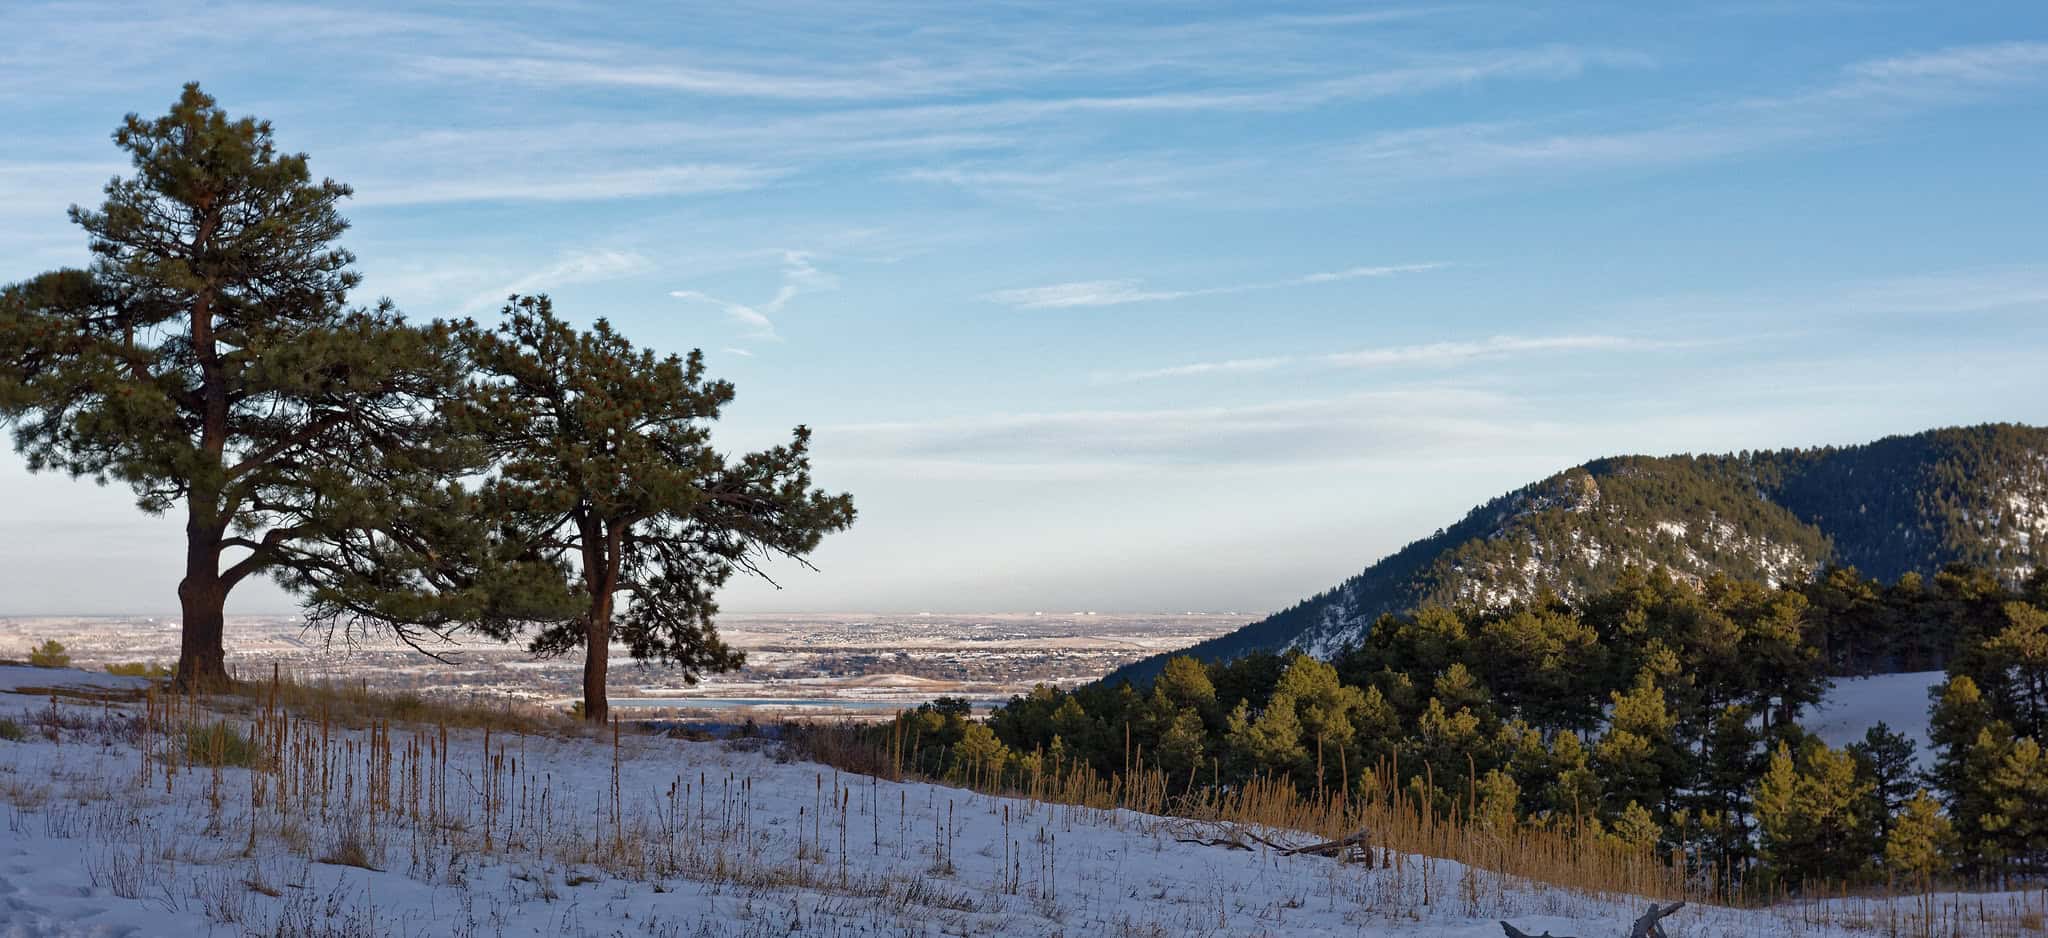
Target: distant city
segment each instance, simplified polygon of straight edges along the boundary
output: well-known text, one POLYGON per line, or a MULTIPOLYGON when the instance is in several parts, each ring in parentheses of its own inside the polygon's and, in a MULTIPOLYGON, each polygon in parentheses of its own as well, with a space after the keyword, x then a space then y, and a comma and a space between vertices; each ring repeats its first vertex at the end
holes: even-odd
MULTIPOLYGON (((748 654, 745 668, 688 685, 669 669, 624 664, 612 670, 611 701, 630 718, 664 716, 726 720, 796 715, 879 716, 941 696, 962 697, 984 707, 1042 683, 1068 688, 1091 681, 1123 665, 1228 633, 1254 618, 1238 613, 1139 614, 1038 612, 998 614, 852 614, 732 615, 720 617, 721 637, 748 654)), ((441 661, 382 636, 335 635, 290 616, 244 616, 228 620, 229 666, 243 678, 267 678, 274 670, 301 680, 335 680, 441 698, 498 698, 566 709, 580 696, 581 655, 537 659, 522 646, 479 640, 429 647, 441 661)), ((177 662, 180 620, 172 616, 0 616, 0 660, 25 658, 31 646, 51 638, 63 644, 77 666, 95 669, 111 664, 177 662)), ((614 661, 630 660, 618 649, 614 661)))

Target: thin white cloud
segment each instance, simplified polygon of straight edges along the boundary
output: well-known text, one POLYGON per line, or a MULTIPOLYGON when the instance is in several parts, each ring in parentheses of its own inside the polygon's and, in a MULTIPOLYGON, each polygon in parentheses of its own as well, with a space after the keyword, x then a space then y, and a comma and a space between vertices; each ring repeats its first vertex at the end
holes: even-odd
POLYGON ((836 425, 819 429, 821 459, 865 461, 922 473, 936 466, 973 467, 1000 473, 1035 472, 1062 465, 1133 469, 1165 466, 1298 465, 1415 451, 1493 446, 1540 431, 1543 425, 1510 396, 1460 387, 1423 387, 1232 406, 989 414, 947 419, 836 425))
POLYGON ((1155 290, 1144 288, 1143 281, 1134 279, 1083 281, 995 291, 984 295, 983 299, 1020 309, 1047 309, 1112 306, 1205 296, 1231 294, 1366 278, 1377 278, 1439 269, 1448 265, 1440 263, 1352 267, 1337 271, 1313 273, 1285 279, 1193 289, 1155 290))
POLYGON ((1988 314, 2048 307, 2048 265, 2021 265, 1930 272, 1882 278, 1710 294, 1682 294, 1634 300, 1615 305, 1616 314, 1633 317, 1654 317, 1666 323, 1726 324, 1741 321, 1784 323, 1825 318, 1844 321, 1896 315, 1921 316, 1988 314))
POLYGON ((1445 365, 1484 359, 1494 359, 1536 353, 1637 349, 1657 344, 1639 339, 1609 335, 1577 335, 1548 337, 1495 336, 1482 341, 1448 342, 1361 350, 1321 356, 1318 360, 1337 367, 1368 368, 1402 365, 1445 365))
POLYGON ((1273 356, 1204 362, 1122 373, 1098 375, 1097 380, 1105 383, 1128 382, 1225 374, 1242 374, 1268 372, 1295 364, 1301 359, 1291 356, 1273 356))
POLYGON ((457 309, 461 315, 472 314, 504 301, 508 296, 548 292, 563 286, 614 279, 646 271, 652 266, 648 258, 636 252, 615 250, 589 250, 569 252, 549 266, 509 281, 498 288, 474 294, 457 309))
POLYGON ((817 77, 664 64, 617 64, 578 58, 420 56, 410 62, 422 74, 500 83, 615 87, 678 92, 707 96, 825 101, 912 97, 949 92, 959 83, 948 74, 918 71, 889 77, 887 69, 855 69, 842 75, 817 77))
POLYGON ((1094 378, 1099 383, 1125 383, 1219 375, 1263 373, 1286 369, 1364 369, 1405 366, 1444 367, 1476 361, 1576 352, 1636 350, 1677 347, 1684 343, 1610 335, 1576 335, 1529 337, 1501 335, 1474 341, 1441 342, 1376 348, 1303 356, 1276 356, 1220 360, 1133 371, 1099 373, 1094 378))
POLYGON ((1193 295, 1197 291, 1147 291, 1140 288, 1141 280, 1105 280, 1073 282, 997 291, 985 295, 985 299, 1023 309, 1036 309, 1105 306, 1173 299, 1193 295))
MULTIPOLYGON (((418 76, 554 87, 606 87, 674 92, 693 96, 823 102, 914 100, 1013 89, 1062 71, 1108 80, 1131 65, 1106 58, 1090 63, 1068 61, 1058 68, 1023 60, 1001 65, 979 61, 870 63, 851 69, 802 73, 787 63, 751 68, 722 68, 659 62, 660 52, 623 48, 567 49, 554 56, 422 55, 406 59, 406 67, 418 76)), ((1594 67, 1645 68, 1653 63, 1642 53, 1553 45, 1444 55, 1376 69, 1359 70, 1329 78, 1237 88, 1121 94, 1016 97, 949 107, 953 114, 968 121, 1016 122, 1079 112, 1102 113, 1297 110, 1335 102, 1408 95, 1505 78, 1567 79, 1594 67)), ((1196 59, 1161 64, 1197 74, 1218 70, 1196 59)))
POLYGON ((1646 125, 1554 131, 1528 121, 1478 122, 1383 131, 1316 155, 1316 160, 1344 170, 1362 182, 1397 183, 1429 178, 1486 176, 1533 172, 1578 172, 1697 163, 1789 146, 1842 139, 1917 113, 1976 100, 2009 87, 2048 82, 2048 42, 2011 42, 1950 47, 1927 53, 1869 60, 1844 66, 1833 79, 1808 90, 1738 100, 1680 111, 1675 119, 1646 125))
POLYGON ((674 290, 668 295, 678 299, 717 306, 732 320, 743 328, 742 338, 772 341, 782 340, 772 317, 779 315, 792 300, 802 295, 829 291, 838 288, 837 277, 816 267, 809 252, 788 250, 782 252, 781 282, 773 296, 766 303, 748 304, 723 299, 698 290, 674 290))
POLYGON ((1275 284, 1279 286, 1333 282, 1364 278, 1374 278, 1439 269, 1450 265, 1442 263, 1415 264, 1353 267, 1337 271, 1314 273, 1275 284))
POLYGON ((2048 42, 2015 41, 1952 47, 1931 52, 1873 60, 1852 65, 1846 71, 1851 76, 1871 82, 1886 83, 1898 81, 1922 82, 1931 79, 1954 81, 1974 85, 1998 84, 2037 78, 2048 72, 2048 42))
POLYGON ((745 165, 697 164, 660 166, 591 172, 525 173, 454 177, 427 180, 393 179, 358 184, 357 205, 384 206, 470 202, 535 202, 598 201, 635 197, 674 196, 737 191, 761 187, 788 173, 782 168, 745 165))

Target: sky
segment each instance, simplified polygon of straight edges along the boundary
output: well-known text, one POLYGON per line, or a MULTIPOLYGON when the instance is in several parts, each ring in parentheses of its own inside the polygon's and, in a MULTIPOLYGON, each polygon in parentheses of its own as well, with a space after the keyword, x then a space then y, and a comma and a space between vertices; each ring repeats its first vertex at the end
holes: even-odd
MULTIPOLYGON (((1494 496, 1594 457, 1853 443, 1942 425, 2048 421, 2048 12, 2042 3, 1739 2, 1722 4, 733 3, 117 4, 8 0, 0 44, 0 282, 85 262, 84 237, 64 216, 126 167, 108 134, 125 113, 161 114, 193 79, 231 112, 270 118, 281 145, 356 191, 345 205, 365 303, 387 296, 412 317, 493 316, 508 293, 547 292, 572 321, 606 317, 636 342, 667 353, 699 348, 740 394, 716 433, 734 451, 773 444, 800 423, 814 427, 818 482, 854 494, 861 518, 800 568, 726 590, 728 611, 1269 611, 1316 593, 1494 496)), ((5 454, 0 474, 0 614, 173 612, 183 550, 178 522, 139 514, 128 491, 27 471, 5 454)), ((252 582, 231 599, 230 613, 289 612, 290 596, 252 582)))

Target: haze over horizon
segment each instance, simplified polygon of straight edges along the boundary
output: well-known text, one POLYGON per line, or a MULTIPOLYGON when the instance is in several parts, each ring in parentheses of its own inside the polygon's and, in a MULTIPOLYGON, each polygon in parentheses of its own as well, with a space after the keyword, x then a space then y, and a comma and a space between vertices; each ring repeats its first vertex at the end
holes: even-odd
MULTIPOLYGON (((2048 421, 2048 172, 2048 10, 2034 4, 1749 3, 1710 13, 1588 3, 1586 17, 1507 4, 1091 8, 869 4, 856 28, 807 3, 655 14, 580 3, 515 3, 421 15, 398 3, 233 6, 25 3, 10 7, 0 102, 0 283, 87 260, 83 234, 63 216, 125 167, 106 137, 124 113, 158 114, 194 79, 231 112, 273 119, 281 142, 357 192, 345 205, 366 301, 387 295, 412 316, 491 316, 505 293, 545 290, 575 323, 603 316, 663 352, 700 348, 740 395, 717 431, 734 448, 765 444, 800 422, 815 427, 817 480, 855 495, 861 519, 814 555, 820 571, 778 570, 783 589, 738 580, 723 596, 730 612, 1272 610, 1300 600, 1502 492, 1594 457, 1853 443, 1950 424, 2048 421)), ((28 472, 12 452, 0 461, 0 614, 176 614, 179 521, 139 515, 128 490, 28 472)), ((289 597, 255 583, 234 595, 230 614, 291 613, 289 597)))

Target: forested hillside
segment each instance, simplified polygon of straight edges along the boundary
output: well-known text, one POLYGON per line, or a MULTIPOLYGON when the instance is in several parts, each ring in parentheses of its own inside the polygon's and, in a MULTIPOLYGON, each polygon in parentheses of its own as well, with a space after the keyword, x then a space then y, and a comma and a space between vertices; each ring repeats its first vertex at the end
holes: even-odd
MULTIPOLYGON (((2048 559, 2048 430, 2013 423, 1929 431, 1856 446, 1659 457, 1628 456, 1596 460, 1493 499, 1450 527, 1405 547, 1334 588, 1235 632, 1179 652, 1204 660, 1227 660, 1253 651, 1298 648, 1325 659, 1360 641, 1378 616, 1434 604, 1499 608, 1547 590, 1567 600, 1608 589, 1628 567, 1647 567, 1693 583, 1716 574, 1765 585, 1804 581, 1828 564, 1847 565, 1887 582, 1909 572, 1929 576, 1952 561, 1983 567, 2014 583, 2048 559)), ((1146 681, 1158 674, 1166 655, 1121 668, 1106 679, 1146 681)))
POLYGON ((1548 593, 1498 609, 1433 605, 1378 619, 1364 641, 1325 661, 1300 653, 1256 652, 1212 664, 1174 656, 1148 689, 1099 683, 1069 691, 1042 686, 996 710, 985 725, 967 722, 965 700, 934 704, 870 732, 919 771, 1022 783, 1079 768, 1134 786, 1141 775, 1186 805, 1263 785, 1289 785, 1304 799, 1368 802, 1499 833, 1563 832, 1579 842, 1640 850, 1730 899, 1770 897, 1780 890, 2041 874, 2048 866, 2048 571, 2010 587, 1989 571, 1954 563, 1930 578, 1910 572, 1884 583, 1835 566, 1813 581, 1770 587, 1716 575, 1697 585, 1635 567, 1609 587, 1570 602, 1548 593), (1835 673, 1917 670, 1928 696, 1898 703, 1899 727, 1876 723, 1833 745, 1810 728, 1835 673))

